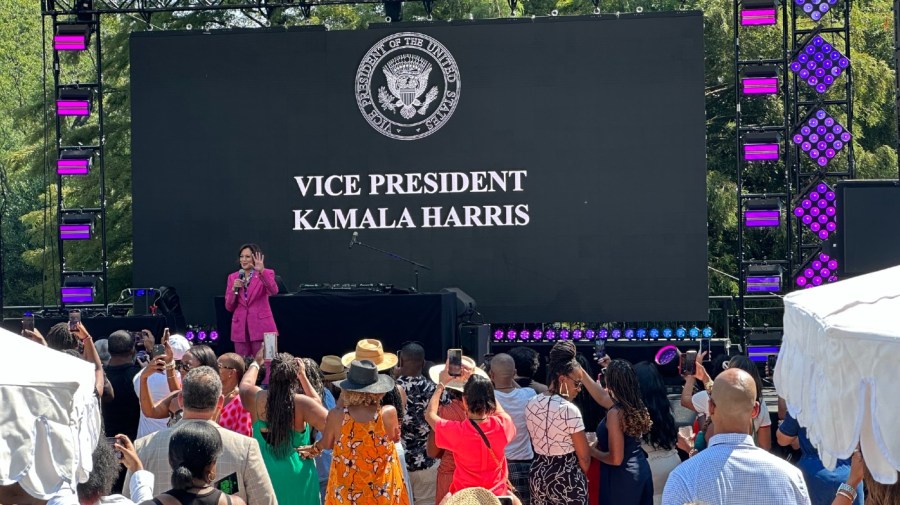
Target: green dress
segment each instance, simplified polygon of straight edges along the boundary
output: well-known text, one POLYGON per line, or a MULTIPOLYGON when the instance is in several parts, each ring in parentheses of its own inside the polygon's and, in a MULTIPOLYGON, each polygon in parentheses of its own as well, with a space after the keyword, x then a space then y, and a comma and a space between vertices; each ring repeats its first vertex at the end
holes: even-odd
MULTIPOLYGON (((284 505, 320 505, 318 474, 313 459, 302 459, 297 452, 292 449, 285 458, 277 458, 263 436, 262 432, 267 426, 266 421, 258 420, 252 424, 253 437, 257 440, 279 504, 284 505)), ((292 448, 309 445, 311 441, 310 436, 311 429, 308 423, 303 432, 292 431, 291 438, 292 448)))

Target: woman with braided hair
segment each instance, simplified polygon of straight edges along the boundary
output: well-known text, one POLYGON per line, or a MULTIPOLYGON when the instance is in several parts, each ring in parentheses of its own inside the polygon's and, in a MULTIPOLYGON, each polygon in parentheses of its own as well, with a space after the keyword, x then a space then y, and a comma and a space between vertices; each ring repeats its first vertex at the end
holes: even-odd
POLYGON ((599 451, 588 444, 581 412, 571 401, 584 387, 596 401, 608 409, 613 403, 606 394, 577 363, 575 345, 569 341, 559 341, 551 348, 548 364, 548 390, 532 398, 526 405, 526 424, 532 443, 535 455, 529 474, 530 505, 588 505, 587 474, 592 456, 599 456, 599 451))
POLYGON ((302 458, 297 449, 311 445, 312 428, 323 432, 327 414, 320 396, 307 377, 303 360, 286 353, 278 353, 270 364, 269 390, 263 390, 256 385, 257 376, 263 361, 263 351, 260 350, 244 375, 240 385, 241 400, 252 416, 253 437, 258 441, 278 502, 284 505, 318 505, 320 501, 319 480, 313 459, 302 458))
POLYGON ((610 362, 605 373, 608 391, 613 403, 606 416, 600 423, 597 429, 597 457, 601 464, 599 505, 653 505, 653 481, 650 467, 641 445, 641 437, 650 430, 652 423, 649 412, 643 402, 637 375, 629 362, 617 359, 610 362))

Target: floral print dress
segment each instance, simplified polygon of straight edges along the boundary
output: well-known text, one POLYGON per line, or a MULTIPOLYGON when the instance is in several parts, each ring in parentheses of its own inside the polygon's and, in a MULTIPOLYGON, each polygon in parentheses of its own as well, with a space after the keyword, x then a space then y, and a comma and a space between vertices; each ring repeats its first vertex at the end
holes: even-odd
POLYGON ((380 412, 376 413, 373 420, 365 423, 356 422, 350 415, 345 407, 340 436, 334 445, 332 463, 324 505, 410 505, 394 443, 386 432, 380 412))

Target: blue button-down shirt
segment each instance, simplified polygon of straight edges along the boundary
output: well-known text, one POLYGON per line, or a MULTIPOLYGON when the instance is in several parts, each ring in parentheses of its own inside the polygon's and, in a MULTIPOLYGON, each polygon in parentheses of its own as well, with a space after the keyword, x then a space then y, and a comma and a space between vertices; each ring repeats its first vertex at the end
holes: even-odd
POLYGON ((662 505, 683 505, 694 502, 710 505, 811 505, 804 479, 800 470, 784 460, 755 446, 751 435, 726 433, 713 436, 707 448, 679 466, 670 474, 663 493, 662 505))

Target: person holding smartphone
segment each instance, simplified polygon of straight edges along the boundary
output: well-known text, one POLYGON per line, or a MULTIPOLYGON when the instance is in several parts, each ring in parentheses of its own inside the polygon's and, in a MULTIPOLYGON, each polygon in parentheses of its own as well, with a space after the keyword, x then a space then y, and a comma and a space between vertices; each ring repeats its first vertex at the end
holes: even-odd
POLYGON ((245 357, 254 356, 262 346, 265 333, 278 333, 268 298, 278 293, 274 270, 266 269, 264 263, 265 258, 259 246, 255 244, 245 244, 240 247, 239 252, 240 270, 229 275, 225 296, 225 306, 228 311, 233 313, 232 319, 231 338, 235 347, 235 352, 245 357))

